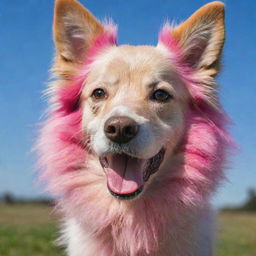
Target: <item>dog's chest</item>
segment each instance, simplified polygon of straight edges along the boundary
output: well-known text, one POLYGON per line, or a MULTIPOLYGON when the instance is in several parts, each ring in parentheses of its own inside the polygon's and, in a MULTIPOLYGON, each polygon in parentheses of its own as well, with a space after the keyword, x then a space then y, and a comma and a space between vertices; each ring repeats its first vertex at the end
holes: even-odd
POLYGON ((159 236, 156 241, 152 236, 148 237, 142 231, 140 238, 138 235, 139 226, 130 230, 124 230, 128 227, 117 226, 109 227, 102 230, 96 235, 91 233, 90 230, 77 223, 74 219, 67 221, 65 230, 64 231, 64 243, 68 245, 68 256, 90 256, 94 255, 105 256, 173 256, 212 256, 212 246, 213 240, 211 236, 213 227, 212 222, 212 216, 202 219, 199 214, 198 216, 194 216, 192 221, 187 222, 191 224, 181 226, 176 224, 170 224, 164 236, 159 236), (158 246, 155 243, 157 242, 158 246))

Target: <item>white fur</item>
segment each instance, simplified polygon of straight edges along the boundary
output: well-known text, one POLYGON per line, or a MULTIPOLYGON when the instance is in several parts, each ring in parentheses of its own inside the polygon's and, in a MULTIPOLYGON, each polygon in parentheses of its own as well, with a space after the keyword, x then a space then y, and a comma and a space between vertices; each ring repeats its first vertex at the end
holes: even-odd
MULTIPOLYGON (((215 241, 214 230, 215 218, 213 211, 207 206, 189 216, 185 221, 190 223, 188 225, 189 229, 182 228, 183 223, 173 223, 169 228, 169 246, 166 251, 162 251, 156 256, 213 256, 213 249, 215 241), (175 238, 175 243, 172 242, 175 238)), ((67 252, 69 256, 103 256, 101 252, 97 250, 93 234, 80 225, 73 219, 68 219, 65 223, 63 231, 64 234, 62 238, 64 244, 68 243, 67 252)))
POLYGON ((93 242, 92 235, 90 235, 90 233, 85 231, 85 229, 80 227, 77 223, 75 219, 70 219, 66 221, 64 226, 62 239, 61 243, 66 244, 68 244, 67 250, 67 254, 70 256, 90 256, 94 255, 92 253, 94 249, 93 246, 93 242))

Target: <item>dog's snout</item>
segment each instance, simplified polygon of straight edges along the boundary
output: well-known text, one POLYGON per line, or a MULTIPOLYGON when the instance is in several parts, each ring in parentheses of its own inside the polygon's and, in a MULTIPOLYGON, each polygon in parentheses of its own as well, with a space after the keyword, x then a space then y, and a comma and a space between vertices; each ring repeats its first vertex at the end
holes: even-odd
POLYGON ((135 137, 138 132, 139 127, 137 123, 137 122, 130 118, 125 116, 118 116, 116 117, 112 117, 108 119, 105 123, 104 128, 105 135, 112 141, 121 144, 129 142, 129 141, 135 137))

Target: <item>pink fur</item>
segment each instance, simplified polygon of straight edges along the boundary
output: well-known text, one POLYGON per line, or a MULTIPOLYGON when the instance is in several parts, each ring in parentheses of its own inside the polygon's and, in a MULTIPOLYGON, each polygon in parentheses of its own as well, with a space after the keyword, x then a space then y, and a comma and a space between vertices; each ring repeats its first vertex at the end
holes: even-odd
POLYGON ((179 46, 179 45, 178 41, 171 37, 171 33, 173 28, 167 23, 163 27, 159 34, 159 42, 165 46, 169 51, 170 53, 170 57, 169 55, 170 60, 174 65, 176 69, 181 76, 183 78, 187 85, 187 87, 191 95, 195 100, 199 99, 204 99, 208 97, 208 90, 210 89, 205 86, 197 86, 201 83, 204 83, 201 78, 198 79, 198 74, 193 69, 186 65, 187 64, 183 62, 183 53, 179 46))
POLYGON ((58 108, 52 112, 49 118, 45 123, 40 136, 37 147, 40 151, 39 166, 44 170, 42 173, 42 179, 46 178, 49 182, 49 191, 57 195, 62 191, 66 191, 63 185, 70 179, 61 174, 66 172, 68 175, 83 165, 86 159, 86 142, 83 136, 81 129, 82 112, 79 108, 79 99, 84 83, 90 65, 98 54, 107 47, 111 46, 116 44, 116 27, 110 25, 105 27, 105 31, 95 40, 93 45, 89 51, 85 63, 81 68, 81 72, 75 76, 73 78, 68 85, 60 88, 55 92, 57 96, 56 101, 58 108), (59 179, 63 176, 63 180, 59 179))
MULTIPOLYGON (((230 142, 225 130, 227 120, 222 110, 212 107, 202 89, 197 85, 205 81, 196 81, 194 71, 186 67, 181 63, 179 58, 181 54, 177 42, 171 38, 169 27, 165 27, 160 34, 159 40, 167 47, 174 57, 170 57, 172 62, 185 81, 194 99, 187 117, 187 123, 188 129, 183 139, 182 151, 183 156, 170 170, 166 178, 159 184, 154 184, 155 188, 146 192, 141 199, 131 202, 119 202, 108 193, 105 185, 102 170, 94 170, 86 165, 87 151, 87 143, 83 136, 81 129, 81 111, 78 104, 79 97, 85 77, 94 58, 102 48, 115 44, 115 33, 105 33, 97 39, 89 54, 85 64, 81 69, 81 73, 76 77, 65 87, 60 88, 57 92, 57 98, 58 108, 51 113, 42 130, 39 140, 38 147, 42 177, 48 183, 48 191, 59 197, 59 204, 66 217, 75 217, 83 227, 83 225, 93 233, 99 249, 104 256, 117 255, 152 255, 160 249, 166 238, 166 227, 182 226, 186 215, 190 215, 193 210, 205 204, 223 176, 223 170, 225 163, 225 156, 230 142), (175 177, 171 174, 178 170, 181 175, 175 177)), ((175 232, 169 231, 173 239, 184 239, 181 237, 177 238, 175 232)))

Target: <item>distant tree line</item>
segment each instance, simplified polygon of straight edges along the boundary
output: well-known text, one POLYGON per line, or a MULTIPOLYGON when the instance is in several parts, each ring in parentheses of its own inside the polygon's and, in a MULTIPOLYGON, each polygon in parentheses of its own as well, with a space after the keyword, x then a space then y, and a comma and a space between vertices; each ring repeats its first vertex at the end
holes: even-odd
MULTIPOLYGON (((10 205, 19 204, 36 204, 51 205, 55 204, 51 198, 45 198, 41 197, 37 198, 19 198, 15 197, 12 193, 8 192, 4 193, 0 197, 0 202, 10 205)), ((224 211, 241 211, 256 212, 256 189, 249 188, 248 193, 247 200, 241 205, 237 207, 225 207, 220 210, 224 211)))
POLYGON ((15 197, 12 193, 8 192, 4 192, 0 197, 0 202, 8 205, 21 204, 37 204, 48 205, 52 205, 54 204, 52 199, 43 197, 33 198, 21 198, 15 197))
POLYGON ((247 200, 241 206, 235 207, 225 207, 221 210, 226 211, 240 211, 255 212, 256 210, 256 189, 250 188, 249 190, 248 188, 248 193, 247 200))
POLYGON ((248 192, 248 199, 245 204, 241 207, 243 210, 252 211, 256 211, 256 190, 254 189, 249 189, 248 192))

